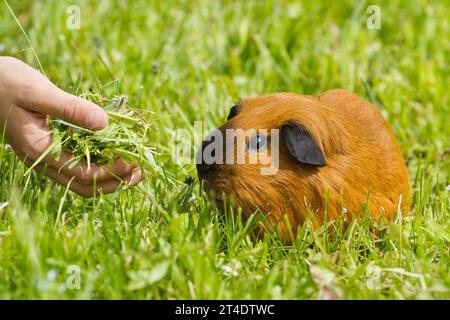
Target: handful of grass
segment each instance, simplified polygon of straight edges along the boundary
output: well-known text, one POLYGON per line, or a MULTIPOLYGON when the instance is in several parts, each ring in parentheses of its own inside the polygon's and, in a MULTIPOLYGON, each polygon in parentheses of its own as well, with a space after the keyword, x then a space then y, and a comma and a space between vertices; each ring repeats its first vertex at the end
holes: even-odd
MULTIPOLYGON (((150 144, 150 132, 152 128, 152 123, 147 121, 148 111, 135 109, 127 107, 127 96, 125 95, 106 98, 100 95, 89 91, 82 94, 81 97, 88 99, 104 109, 108 115, 109 119, 109 123, 107 127, 100 131, 92 131, 72 124, 59 119, 49 118, 48 123, 50 129, 53 135, 53 143, 41 157, 43 158, 49 151, 55 159, 59 159, 62 151, 63 150, 73 153, 74 157, 66 164, 70 169, 81 162, 79 161, 86 160, 88 169, 92 163, 100 165, 105 164, 112 164, 116 159, 121 158, 129 162, 137 163, 147 169, 155 168, 156 165, 153 158, 154 149, 150 144)), ((37 163, 42 159, 38 159, 37 163)))

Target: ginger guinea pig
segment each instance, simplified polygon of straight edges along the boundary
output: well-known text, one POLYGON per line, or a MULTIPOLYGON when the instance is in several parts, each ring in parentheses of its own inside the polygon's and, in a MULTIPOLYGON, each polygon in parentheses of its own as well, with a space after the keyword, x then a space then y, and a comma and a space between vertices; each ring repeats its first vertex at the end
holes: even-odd
POLYGON ((225 124, 206 138, 197 154, 197 170, 206 190, 219 200, 224 196, 233 200, 247 218, 258 209, 267 216, 264 229, 276 227, 283 241, 291 242, 289 224, 293 234, 308 216, 315 227, 321 224, 325 213, 328 220, 337 219, 341 214, 347 222, 364 213, 365 205, 374 219, 383 216, 390 220, 396 211, 407 209, 409 200, 409 181, 407 168, 393 130, 375 106, 355 95, 344 90, 337 89, 328 91, 318 96, 305 96, 292 93, 279 93, 249 98, 232 108, 225 124), (275 159, 277 154, 278 160, 272 171, 263 172, 268 166, 267 159, 275 159))

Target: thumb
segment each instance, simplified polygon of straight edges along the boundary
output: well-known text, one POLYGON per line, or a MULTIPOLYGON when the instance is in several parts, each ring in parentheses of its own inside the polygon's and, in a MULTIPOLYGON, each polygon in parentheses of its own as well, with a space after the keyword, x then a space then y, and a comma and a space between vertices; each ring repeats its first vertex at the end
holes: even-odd
POLYGON ((22 96, 20 103, 21 107, 37 112, 51 115, 81 127, 92 130, 100 130, 106 127, 108 123, 108 116, 104 110, 92 102, 83 98, 78 97, 61 90, 49 81, 41 81, 30 86, 29 90, 26 90, 26 94, 22 96))
POLYGON ((41 108, 41 112, 46 112, 46 113, 62 119, 78 126, 93 130, 100 130, 106 127, 108 123, 108 116, 104 110, 89 100, 72 95, 61 90, 57 89, 59 93, 54 95, 54 99, 52 99, 47 102, 45 110, 41 108))

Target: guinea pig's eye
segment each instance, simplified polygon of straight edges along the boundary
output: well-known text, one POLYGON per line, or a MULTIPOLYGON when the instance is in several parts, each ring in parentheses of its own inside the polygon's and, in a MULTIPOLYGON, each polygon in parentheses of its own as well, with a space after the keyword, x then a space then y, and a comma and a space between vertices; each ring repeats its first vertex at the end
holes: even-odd
POLYGON ((251 137, 250 137, 248 145, 248 152, 255 152, 253 151, 260 152, 265 151, 267 147, 267 138, 265 135, 261 134, 257 134, 251 137))
POLYGON ((230 110, 228 117, 227 115, 227 120, 229 120, 237 115, 239 111, 239 107, 238 105, 234 105, 230 110))

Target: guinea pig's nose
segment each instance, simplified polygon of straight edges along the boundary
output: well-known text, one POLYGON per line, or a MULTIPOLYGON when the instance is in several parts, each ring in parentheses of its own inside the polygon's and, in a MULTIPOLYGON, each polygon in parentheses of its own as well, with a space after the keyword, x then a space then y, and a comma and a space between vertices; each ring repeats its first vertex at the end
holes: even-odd
MULTIPOLYGON (((196 162, 196 166, 198 174, 201 179, 206 179, 211 173, 215 171, 216 167, 217 164, 214 162, 210 164, 204 162, 204 150, 208 145, 214 141, 214 140, 210 141, 204 140, 200 148, 197 153, 196 162)), ((211 155, 214 157, 215 155, 215 151, 213 150, 211 155)))

